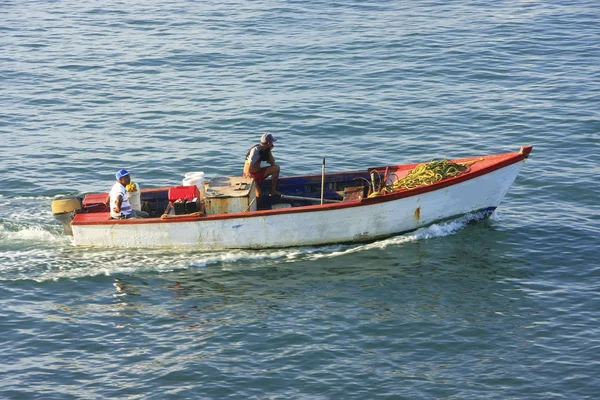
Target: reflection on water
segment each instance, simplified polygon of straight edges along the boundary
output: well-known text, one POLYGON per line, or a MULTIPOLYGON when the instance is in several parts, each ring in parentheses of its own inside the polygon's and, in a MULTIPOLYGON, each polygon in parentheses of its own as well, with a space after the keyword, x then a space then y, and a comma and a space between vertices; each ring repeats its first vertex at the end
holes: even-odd
MULTIPOLYGON (((524 295, 517 283, 523 273, 519 272, 522 260, 504 259, 506 252, 491 251, 490 244, 499 239, 487 226, 472 225, 459 235, 404 244, 400 246, 389 246, 324 258, 319 261, 304 259, 289 262, 258 266, 252 262, 238 262, 235 267, 214 265, 200 270, 191 268, 161 273, 158 277, 150 271, 139 276, 148 281, 154 295, 167 296, 176 301, 178 315, 186 317, 225 313, 231 317, 258 318, 289 307, 292 303, 296 312, 305 307, 314 307, 315 302, 343 308, 346 302, 353 302, 362 318, 402 318, 434 321, 441 317, 486 324, 496 313, 511 317, 520 313, 512 308, 517 299, 523 300, 524 295)), ((142 291, 142 296, 151 294, 142 291)))

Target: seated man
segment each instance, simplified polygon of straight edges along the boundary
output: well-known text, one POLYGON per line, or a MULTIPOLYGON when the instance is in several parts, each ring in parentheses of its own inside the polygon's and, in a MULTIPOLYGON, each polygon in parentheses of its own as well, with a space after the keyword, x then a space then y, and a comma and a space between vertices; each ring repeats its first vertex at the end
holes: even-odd
POLYGON ((280 171, 280 167, 276 164, 271 150, 272 150, 277 139, 268 133, 262 135, 260 143, 253 146, 247 153, 244 168, 243 177, 253 177, 257 184, 256 191, 256 196, 260 198, 260 192, 259 185, 270 175, 272 178, 270 195, 281 195, 276 189, 280 171), (267 162, 270 166, 261 167, 261 161, 267 162))
POLYGON ((145 218, 150 216, 147 212, 132 209, 131 205, 129 201, 128 194, 126 187, 130 182, 130 172, 124 169, 121 169, 115 174, 117 181, 113 186, 104 204, 110 203, 110 216, 115 219, 140 218, 145 218))

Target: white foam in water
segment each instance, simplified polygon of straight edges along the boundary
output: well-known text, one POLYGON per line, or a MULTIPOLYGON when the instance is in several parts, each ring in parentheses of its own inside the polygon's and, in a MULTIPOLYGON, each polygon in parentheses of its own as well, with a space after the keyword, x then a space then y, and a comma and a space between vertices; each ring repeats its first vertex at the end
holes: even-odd
POLYGON ((486 214, 482 212, 468 214, 455 219, 421 228, 413 232, 366 244, 360 245, 333 245, 317 247, 297 248, 278 250, 268 250, 227 253, 217 257, 218 261, 230 263, 271 259, 272 260, 280 260, 285 258, 289 262, 299 261, 304 258, 308 260, 315 260, 325 258, 330 258, 373 249, 380 249, 390 246, 399 245, 425 239, 429 239, 451 235, 463 228, 472 221, 482 219, 486 214))
POLYGON ((447 236, 453 234, 457 231, 463 228, 471 221, 482 219, 486 213, 481 213, 475 213, 467 214, 458 218, 418 229, 413 232, 366 244, 330 253, 316 254, 312 255, 312 259, 316 259, 328 257, 333 257, 373 249, 382 249, 388 246, 397 245, 428 239, 447 236))
POLYGON ((503 213, 500 211, 496 210, 490 215, 489 219, 493 221, 503 221, 505 217, 503 213))
POLYGON ((29 279, 39 281, 80 278, 100 275, 129 274, 145 271, 166 272, 191 268, 203 268, 210 265, 220 265, 225 270, 243 263, 245 268, 262 268, 267 263, 293 262, 343 256, 349 254, 451 235, 466 226, 469 222, 483 218, 484 213, 475 213, 419 229, 413 232, 366 244, 354 245, 331 245, 283 249, 249 250, 235 250, 207 252, 185 249, 142 249, 78 248, 71 245, 71 237, 63 234, 57 226, 54 233, 36 225, 13 223, 0 224, 0 239, 14 241, 17 246, 27 243, 33 243, 35 248, 6 251, 0 254, 0 279, 29 279), (52 246, 43 246, 44 242, 52 246))
POLYGON ((57 234, 46 230, 39 226, 26 226, 14 231, 6 230, 4 226, 0 226, 0 237, 5 238, 10 241, 42 242, 53 243, 69 243, 69 237, 63 234, 57 234))
MULTIPOLYGON (((53 218, 50 207, 50 201, 53 197, 20 196, 4 199, 0 203, 7 206, 7 211, 0 223, 0 238, 3 242, 3 249, 7 249, 0 254, 1 257, 12 249, 20 249, 33 247, 39 251, 44 251, 47 246, 53 247, 71 246, 72 242, 72 238, 64 233, 62 225, 53 218)), ((23 260, 24 264, 28 264, 27 260, 23 260)))

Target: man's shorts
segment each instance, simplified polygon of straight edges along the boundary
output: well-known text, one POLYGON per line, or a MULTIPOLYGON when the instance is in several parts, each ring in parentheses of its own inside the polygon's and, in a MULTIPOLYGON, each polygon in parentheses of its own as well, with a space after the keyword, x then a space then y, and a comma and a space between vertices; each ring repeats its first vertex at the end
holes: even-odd
POLYGON ((250 173, 250 174, 254 179, 256 181, 257 185, 259 185, 265 180, 265 176, 267 167, 263 167, 256 173, 250 173))

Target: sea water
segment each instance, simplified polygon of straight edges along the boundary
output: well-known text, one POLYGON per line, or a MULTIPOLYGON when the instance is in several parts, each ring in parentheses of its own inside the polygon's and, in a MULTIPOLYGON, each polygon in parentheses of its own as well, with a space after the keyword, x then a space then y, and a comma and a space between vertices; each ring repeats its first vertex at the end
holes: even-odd
POLYGON ((3 1, 0 46, 0 335, 0 399, 126 398, 133 399, 201 398, 231 399, 595 398, 599 390, 600 194, 598 158, 600 139, 600 9, 595 1, 516 2, 302 1, 111 1, 3 1), (488 220, 469 215, 375 243, 252 251, 203 252, 187 249, 94 249, 74 247, 50 213, 50 201, 54 195, 109 191, 118 169, 128 168, 143 188, 177 185, 187 171, 204 171, 207 179, 241 174, 245 153, 266 131, 278 138, 273 153, 283 176, 320 173, 324 156, 328 172, 519 150, 520 145, 534 144, 533 152, 498 210, 488 220))

